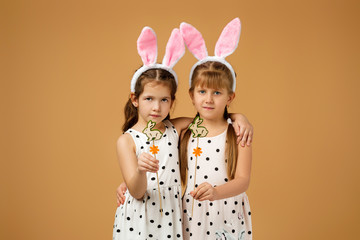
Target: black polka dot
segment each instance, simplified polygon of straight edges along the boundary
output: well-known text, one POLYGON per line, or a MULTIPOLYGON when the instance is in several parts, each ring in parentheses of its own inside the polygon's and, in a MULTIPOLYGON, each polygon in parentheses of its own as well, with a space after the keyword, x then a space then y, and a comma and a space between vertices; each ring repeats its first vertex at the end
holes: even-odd
POLYGON ((150 223, 154 223, 154 219, 153 221, 151 218, 150 223))
POLYGON ((251 212, 248 212, 249 217, 251 214, 251 212))
POLYGON ((164 134, 163 137, 166 137, 168 135, 164 134))
POLYGON ((163 171, 165 168, 165 166, 162 166, 163 171))
POLYGON ((242 221, 241 224, 244 225, 244 221, 242 221))
POLYGON ((141 218, 142 218, 142 215, 138 216, 141 218))
POLYGON ((209 161, 211 159, 208 157, 206 157, 206 160, 209 161))
POLYGON ((186 199, 187 204, 190 200, 188 199, 186 199))
POLYGON ((169 157, 172 157, 172 154, 170 152, 169 157))
POLYGON ((145 143, 148 145, 151 143, 148 141, 145 143))
POLYGON ((127 220, 130 221, 130 217, 127 217, 127 220))
POLYGON ((187 213, 187 211, 188 210, 184 209, 184 213, 187 213))
POLYGON ((139 148, 144 149, 144 147, 142 146, 139 148))
POLYGON ((167 235, 167 238, 171 238, 171 235, 167 235))
POLYGON ((177 237, 180 238, 182 236, 179 234, 177 234, 177 237))
POLYGON ((214 223, 210 222, 210 226, 214 225, 212 224, 214 223))
POLYGON ((135 230, 131 227, 131 228, 128 229, 131 231, 135 230))
POLYGON ((227 205, 227 201, 224 201, 224 204, 227 205))
POLYGON ((233 203, 236 205, 239 203, 236 201, 233 203))
POLYGON ((209 216, 209 212, 206 212, 206 215, 209 216))
POLYGON ((232 210, 232 213, 235 214, 237 212, 234 210, 232 210))
POLYGON ((215 171, 218 171, 219 170, 218 167, 215 167, 215 171))
POLYGON ((228 182, 228 179, 226 178, 223 180, 226 182, 228 182))
POLYGON ((208 204, 211 206, 213 206, 213 203, 211 202, 208 204))
POLYGON ((235 229, 232 229, 232 233, 235 233, 235 229))
POLYGON ((210 231, 207 231, 207 235, 210 235, 210 231))
POLYGON ((170 213, 169 212, 165 212, 165 214, 167 217, 170 213))
POLYGON ((205 174, 204 179, 207 179, 209 177, 206 175, 205 174))
POLYGON ((201 207, 201 203, 199 203, 198 206, 201 207))
POLYGON ((196 225, 201 226, 201 222, 197 222, 199 223, 196 225))
POLYGON ((176 183, 179 181, 176 179, 173 181, 176 183))
POLYGON ((244 202, 242 202, 242 206, 244 206, 244 202))
POLYGON ((251 231, 248 231, 249 236, 251 233, 251 231))
POLYGON ((208 143, 211 143, 211 140, 208 140, 208 143))
POLYGON ((153 207, 156 203, 154 202, 152 202, 153 207))
POLYGON ((199 187, 198 186, 198 184, 195 184, 195 188, 199 187))
POLYGON ((139 138, 139 135, 136 135, 136 138, 139 138))
POLYGON ((216 152, 220 152, 220 149, 216 149, 216 152))
POLYGON ((152 238, 154 236, 151 234, 149 234, 149 237, 152 238))
POLYGON ((192 139, 192 142, 194 142, 194 139, 192 139))
POLYGON ((120 231, 120 229, 117 229, 118 234, 120 231))
POLYGON ((171 146, 172 145, 171 142, 168 142, 168 145, 171 146))
POLYGON ((161 228, 161 225, 156 226, 159 228, 161 228))
POLYGON ((154 177, 152 177, 151 180, 154 181, 157 179, 154 177))
POLYGON ((200 169, 200 166, 197 166, 197 169, 200 169))
POLYGON ((169 222, 169 226, 172 226, 172 222, 169 222))
POLYGON ((160 181, 159 184, 162 185, 165 183, 162 181, 160 181))
POLYGON ((175 171, 175 169, 170 170, 174 173, 175 171))

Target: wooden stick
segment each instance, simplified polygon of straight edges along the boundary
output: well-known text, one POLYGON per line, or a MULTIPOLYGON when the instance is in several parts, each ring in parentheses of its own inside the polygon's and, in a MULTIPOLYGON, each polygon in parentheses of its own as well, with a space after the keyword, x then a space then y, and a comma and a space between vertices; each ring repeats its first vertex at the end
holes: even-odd
MULTIPOLYGON (((159 191, 160 208, 161 215, 162 217, 162 211, 163 213, 162 206, 162 202, 160 190, 160 186, 159 181, 158 172, 156 172, 157 180, 158 187, 159 191)), ((153 147, 155 147, 154 143, 154 139, 153 142, 153 147)), ((156 154, 154 154, 154 158, 156 158, 156 154)))
MULTIPOLYGON (((197 160, 198 158, 196 153, 195 156, 196 154, 195 167, 194 182, 194 189, 195 191, 196 180, 197 164, 197 160)), ((194 202, 194 198, 193 197, 192 204, 192 210, 191 217, 193 217, 194 202)), ((199 137, 197 137, 197 148, 195 149, 198 149, 199 139, 199 137)))

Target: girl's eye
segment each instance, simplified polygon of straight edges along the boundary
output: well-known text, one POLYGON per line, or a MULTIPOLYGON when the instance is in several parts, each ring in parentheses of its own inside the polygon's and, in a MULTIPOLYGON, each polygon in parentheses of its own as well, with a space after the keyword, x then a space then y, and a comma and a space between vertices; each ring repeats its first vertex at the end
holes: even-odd
POLYGON ((220 95, 222 93, 218 91, 216 91, 215 90, 214 95, 220 95))
POLYGON ((145 98, 146 101, 151 101, 153 99, 150 97, 145 98))
POLYGON ((206 92, 203 90, 199 90, 200 95, 201 94, 204 94, 206 92))
POLYGON ((162 99, 163 102, 168 102, 168 99, 164 98, 166 99, 162 99))

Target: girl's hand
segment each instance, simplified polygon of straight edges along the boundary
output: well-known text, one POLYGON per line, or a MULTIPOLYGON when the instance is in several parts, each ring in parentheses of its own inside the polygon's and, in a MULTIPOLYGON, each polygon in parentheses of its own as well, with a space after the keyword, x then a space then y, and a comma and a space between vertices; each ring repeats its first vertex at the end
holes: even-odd
POLYGON ((159 161, 156 159, 151 155, 147 153, 144 152, 140 154, 140 155, 138 158, 138 171, 143 172, 151 172, 156 173, 159 169, 159 161))
POLYGON ((233 113, 231 114, 231 118, 233 121, 233 125, 235 132, 238 137, 237 139, 237 143, 238 145, 240 141, 241 146, 243 147, 245 146, 245 142, 248 146, 250 146, 253 138, 253 127, 246 117, 242 114, 238 113, 237 114, 233 113))
POLYGON ((209 200, 212 201, 216 200, 217 191, 216 190, 212 185, 206 182, 200 184, 195 190, 190 192, 190 195, 195 199, 199 201, 209 200))
POLYGON ((127 187, 125 183, 126 182, 122 182, 117 189, 116 194, 117 198, 117 202, 118 206, 123 205, 121 204, 125 204, 124 203, 126 199, 125 200, 125 195, 124 195, 127 189, 127 187))

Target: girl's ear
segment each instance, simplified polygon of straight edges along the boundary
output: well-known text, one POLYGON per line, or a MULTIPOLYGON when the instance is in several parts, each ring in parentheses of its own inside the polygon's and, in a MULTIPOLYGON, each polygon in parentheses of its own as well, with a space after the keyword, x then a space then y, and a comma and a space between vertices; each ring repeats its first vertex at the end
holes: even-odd
POLYGON ((133 106, 137 108, 138 106, 138 100, 135 95, 135 93, 130 93, 130 98, 133 105, 133 106))
POLYGON ((194 104, 194 96, 193 91, 190 91, 189 89, 189 95, 192 101, 193 106, 194 104))
POLYGON ((227 102, 227 106, 229 106, 231 102, 232 102, 235 97, 235 93, 231 93, 233 94, 229 94, 229 97, 227 102))

